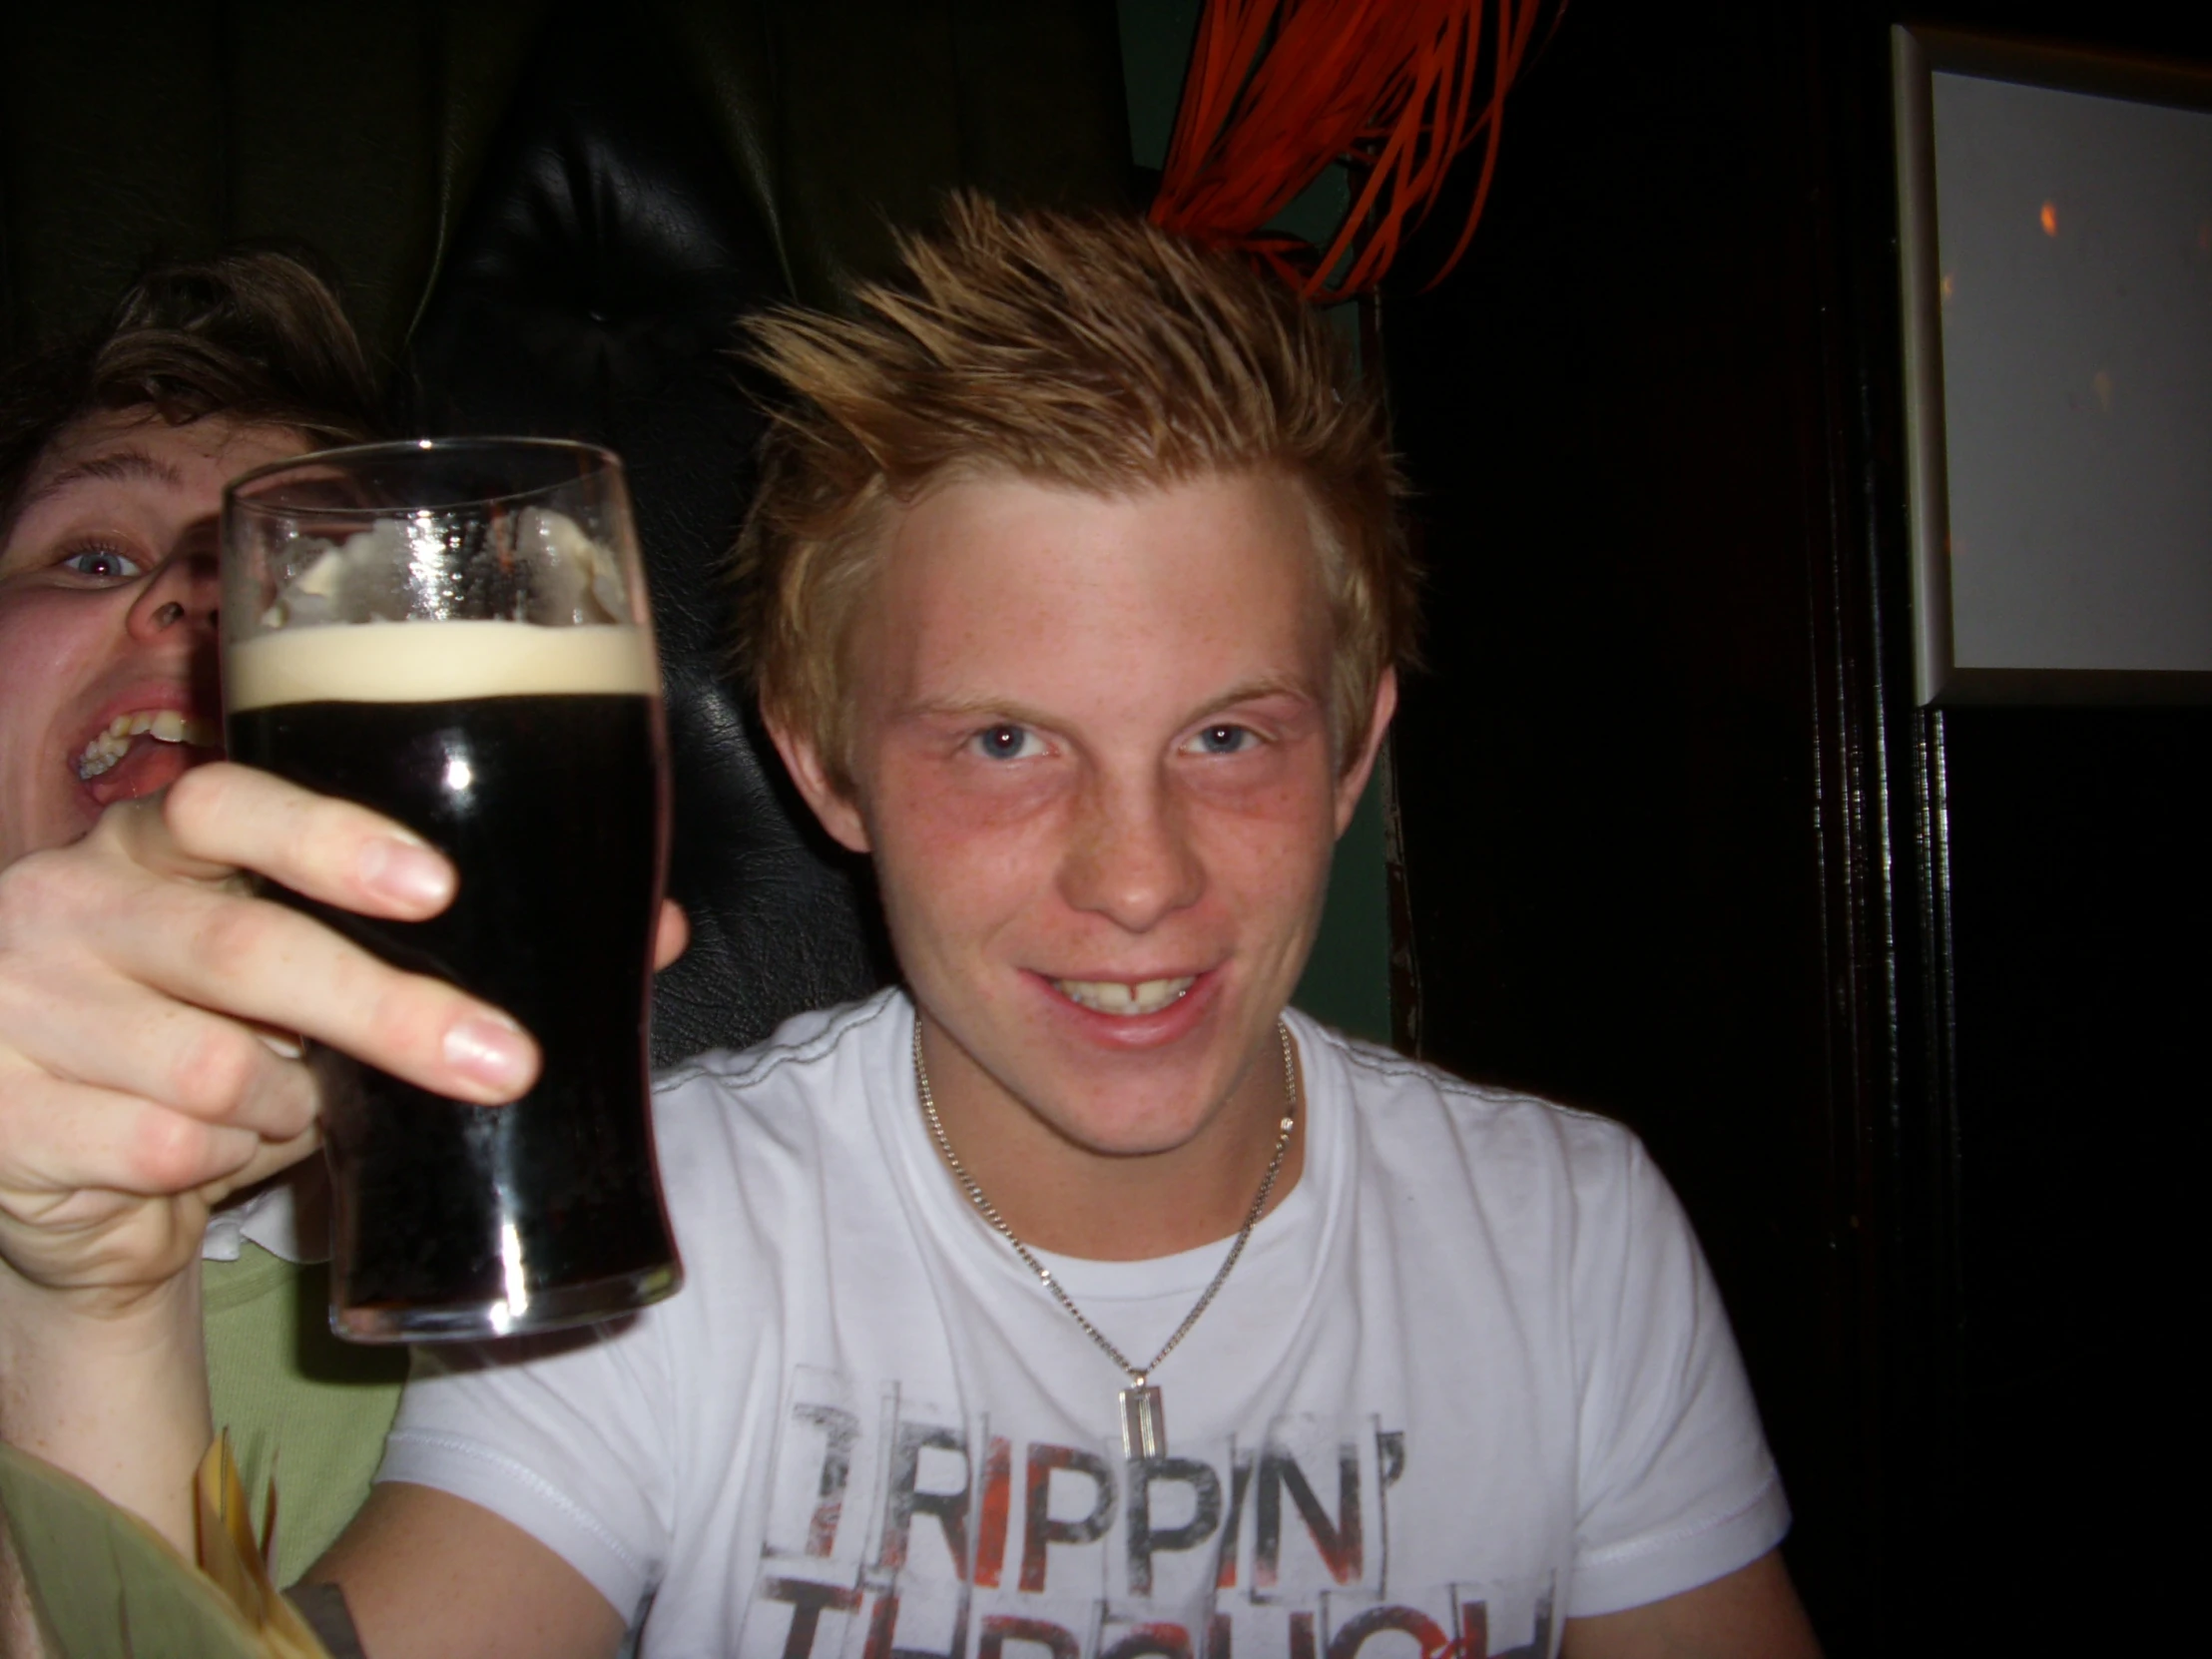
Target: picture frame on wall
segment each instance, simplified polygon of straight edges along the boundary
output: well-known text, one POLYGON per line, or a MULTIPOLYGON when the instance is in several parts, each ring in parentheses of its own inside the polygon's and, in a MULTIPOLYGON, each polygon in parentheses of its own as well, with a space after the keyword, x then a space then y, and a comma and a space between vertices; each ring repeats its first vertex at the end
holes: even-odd
POLYGON ((1918 698, 1922 704, 2212 703, 2212 69, 1901 24, 1891 32, 1899 201, 1908 483, 1918 698))

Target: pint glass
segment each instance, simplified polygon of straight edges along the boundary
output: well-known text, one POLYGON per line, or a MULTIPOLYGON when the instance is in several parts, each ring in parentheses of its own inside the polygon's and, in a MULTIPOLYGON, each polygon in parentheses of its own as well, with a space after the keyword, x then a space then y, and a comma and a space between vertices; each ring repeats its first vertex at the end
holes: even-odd
POLYGON ((332 1187, 331 1328, 355 1342, 485 1338, 599 1320, 668 1296, 682 1280, 660 1192, 648 1114, 646 1029, 652 953, 666 857, 668 775, 655 652, 623 473, 613 454, 583 445, 530 440, 458 439, 371 445, 301 456, 240 477, 224 500, 222 628, 227 736, 230 758, 368 807, 412 829, 452 859, 460 884, 448 910, 420 923, 371 919, 271 889, 393 965, 442 978, 508 1012, 536 1037, 545 1067, 533 1090, 509 1106, 470 1106, 420 1089, 319 1046, 312 1048, 332 1187))

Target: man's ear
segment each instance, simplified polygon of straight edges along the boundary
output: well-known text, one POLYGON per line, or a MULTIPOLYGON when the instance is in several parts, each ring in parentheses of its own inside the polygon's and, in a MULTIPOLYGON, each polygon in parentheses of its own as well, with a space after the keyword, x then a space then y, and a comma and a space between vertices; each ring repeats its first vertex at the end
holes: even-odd
POLYGON ((863 817, 849 795, 835 784, 812 735, 803 736, 775 719, 765 721, 770 735, 794 782, 829 834, 846 849, 863 854, 871 850, 863 817))
POLYGON ((1382 741, 1395 710, 1397 695, 1394 667, 1385 667, 1377 684, 1371 718, 1360 752, 1353 763, 1341 776, 1337 784, 1335 806, 1336 832, 1340 837, 1348 827, 1372 773, 1382 741))

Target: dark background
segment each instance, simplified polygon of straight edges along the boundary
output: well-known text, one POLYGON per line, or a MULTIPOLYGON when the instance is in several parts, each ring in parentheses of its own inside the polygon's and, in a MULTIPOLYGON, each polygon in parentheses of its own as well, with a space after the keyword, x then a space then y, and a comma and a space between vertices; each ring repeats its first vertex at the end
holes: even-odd
MULTIPOLYGON (((2186 1504, 2205 1471, 2193 1381, 2178 1354, 2199 1306, 2195 1218, 2206 1089, 2182 1040, 2203 1016, 2211 903, 2203 862, 2212 720, 2203 710, 1918 709, 1911 681, 1888 27, 1904 15, 1874 4, 1577 4, 1509 104, 1496 192, 1466 264, 1424 294, 1442 241, 1413 250, 1379 308, 1390 390, 1430 575, 1427 672, 1410 680, 1395 747, 1399 1042, 1456 1070, 1609 1112, 1636 1126, 1686 1198, 1728 1297, 1799 1517, 1787 1554, 1831 1654, 2076 1651, 2161 1631, 2196 1544, 2186 1504)), ((1915 11, 1909 19, 2212 61, 2208 8, 1994 2, 1915 11)))

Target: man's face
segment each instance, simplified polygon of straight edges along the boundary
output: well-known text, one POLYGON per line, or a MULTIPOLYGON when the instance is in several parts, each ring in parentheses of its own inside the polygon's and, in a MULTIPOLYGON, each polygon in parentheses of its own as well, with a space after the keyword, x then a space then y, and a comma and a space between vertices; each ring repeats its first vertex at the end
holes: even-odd
POLYGON ((27 483, 22 508, 0 551, 0 863, 83 835, 107 805, 160 790, 220 741, 215 651, 217 519, 224 483, 251 467, 303 450, 294 433, 212 418, 177 428, 133 412, 90 418, 66 430, 40 459, 27 483))
POLYGON ((1004 1107, 1022 1107, 1081 1148, 1121 1154, 1177 1150, 1206 1128, 1258 1057, 1274 1067, 1273 1022, 1294 987, 1318 926, 1331 851, 1367 776, 1371 733, 1347 734, 1360 763, 1340 775, 1328 726, 1332 637, 1304 495, 1280 477, 1236 474, 1113 499, 1003 478, 955 483, 927 495, 892 523, 882 569, 854 633, 856 720, 851 803, 810 790, 833 834, 873 854, 897 955, 918 1000, 1004 1107))

